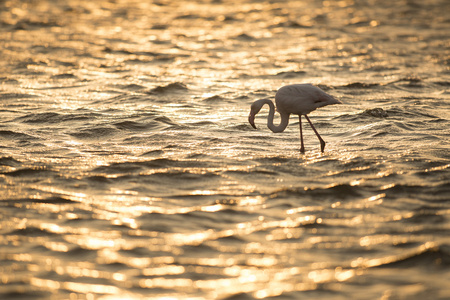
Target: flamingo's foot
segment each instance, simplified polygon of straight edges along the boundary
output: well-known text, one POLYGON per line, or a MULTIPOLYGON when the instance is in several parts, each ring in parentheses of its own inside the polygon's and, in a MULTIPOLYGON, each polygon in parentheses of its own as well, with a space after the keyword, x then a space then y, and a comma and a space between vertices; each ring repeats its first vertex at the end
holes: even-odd
POLYGON ((320 141, 321 147, 321 151, 323 154, 325 147, 326 143, 324 143, 326 142, 322 140, 320 141))

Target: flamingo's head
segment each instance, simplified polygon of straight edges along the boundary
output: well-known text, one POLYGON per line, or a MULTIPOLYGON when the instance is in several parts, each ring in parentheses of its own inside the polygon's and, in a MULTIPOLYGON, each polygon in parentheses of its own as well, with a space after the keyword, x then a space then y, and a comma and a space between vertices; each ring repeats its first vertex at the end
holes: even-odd
POLYGON ((256 114, 260 111, 262 107, 267 101, 267 99, 260 99, 262 100, 255 101, 251 106, 250 114, 249 115, 248 120, 252 127, 256 129, 257 129, 254 122, 256 114))
POLYGON ((251 125, 255 130, 256 128, 254 121, 256 113, 253 112, 253 110, 251 110, 249 115, 248 120, 251 125))

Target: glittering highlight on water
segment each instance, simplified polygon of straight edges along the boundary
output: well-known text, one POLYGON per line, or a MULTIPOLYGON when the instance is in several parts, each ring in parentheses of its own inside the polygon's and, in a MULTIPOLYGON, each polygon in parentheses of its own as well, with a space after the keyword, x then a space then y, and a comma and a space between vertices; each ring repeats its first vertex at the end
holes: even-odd
POLYGON ((32 1, 0 0, 0 273, 0 299, 418 299, 449 299, 450 231, 450 154, 449 150, 450 54, 448 2, 442 0, 420 1, 215 1, 203 0, 32 1), (268 109, 264 107, 255 120, 259 128, 255 131, 247 121, 251 103, 262 98, 272 99, 280 86, 310 82, 344 103, 314 110, 309 116, 328 143, 323 154, 311 129, 304 127, 305 154, 299 153, 298 118, 292 118, 286 132, 275 134, 265 127, 268 109))

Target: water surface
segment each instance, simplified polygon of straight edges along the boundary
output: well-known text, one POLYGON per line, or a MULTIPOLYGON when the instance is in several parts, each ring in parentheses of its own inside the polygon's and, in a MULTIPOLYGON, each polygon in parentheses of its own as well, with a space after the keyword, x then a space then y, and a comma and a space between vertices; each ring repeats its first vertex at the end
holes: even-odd
POLYGON ((6 1, 0 2, 0 274, 2 299, 261 299, 449 299, 450 272, 450 155, 449 148, 450 52, 448 3, 444 0, 426 1, 81 1, 6 1), (323 107, 309 115, 328 145, 322 154, 316 137, 305 121, 306 154, 300 154, 298 119, 293 116, 286 131, 276 135, 266 128, 267 107, 256 117, 257 131, 246 122, 251 102, 270 96, 283 85, 308 82, 319 86, 345 104, 323 107))

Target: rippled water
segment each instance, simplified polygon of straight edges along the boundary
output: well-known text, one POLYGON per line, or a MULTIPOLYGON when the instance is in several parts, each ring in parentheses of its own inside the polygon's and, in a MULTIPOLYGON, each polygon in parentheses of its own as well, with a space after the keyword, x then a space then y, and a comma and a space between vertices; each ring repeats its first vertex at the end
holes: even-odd
POLYGON ((450 154, 449 147, 450 53, 448 1, 424 1, 120 1, 5 1, 0 1, 0 295, 1 299, 140 299, 144 298, 197 299, 446 299, 450 298, 450 154), (274 95, 277 89, 286 84, 306 82, 315 84, 345 103, 322 108, 309 115, 328 145, 322 155, 318 141, 311 129, 305 125, 306 154, 300 154, 298 119, 293 117, 285 133, 274 134, 265 127, 267 107, 256 117, 257 131, 246 122, 251 102, 274 95))

